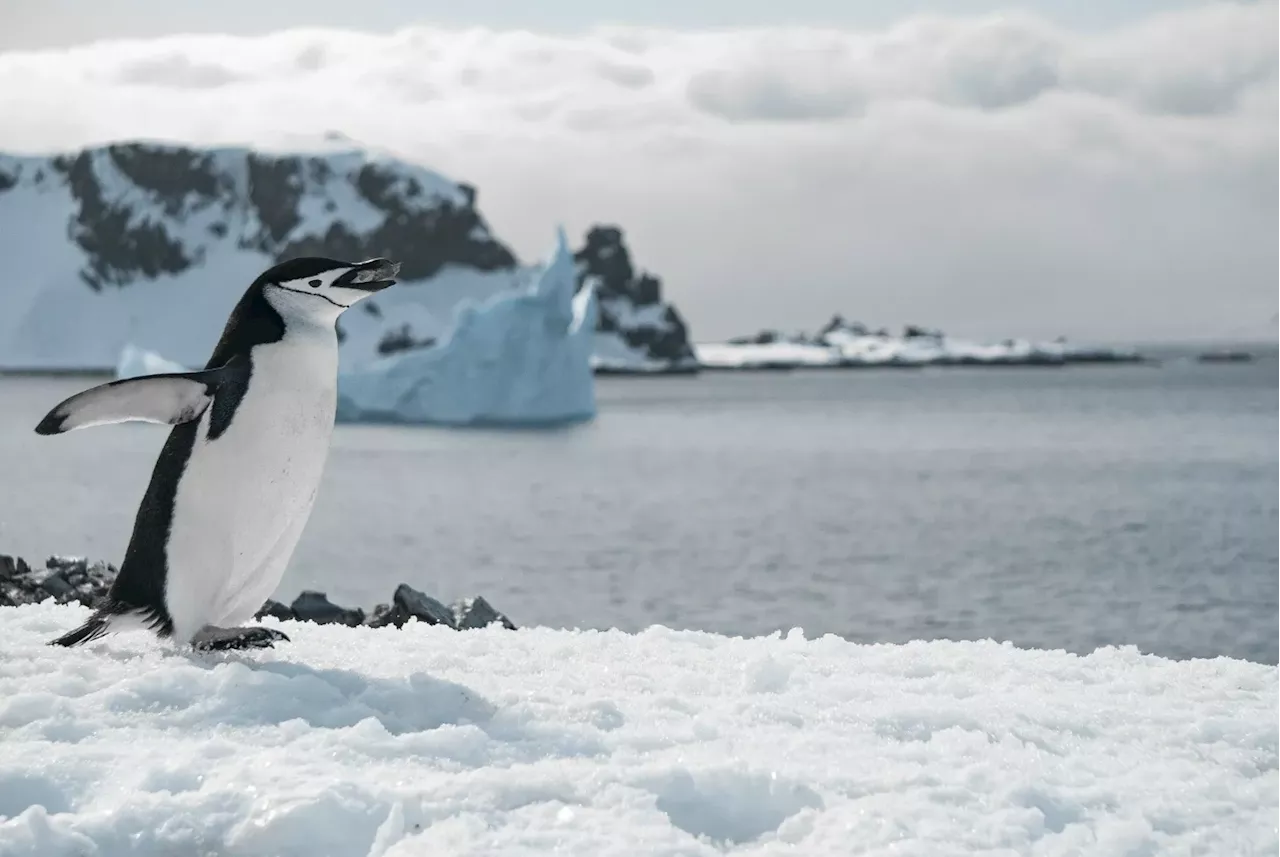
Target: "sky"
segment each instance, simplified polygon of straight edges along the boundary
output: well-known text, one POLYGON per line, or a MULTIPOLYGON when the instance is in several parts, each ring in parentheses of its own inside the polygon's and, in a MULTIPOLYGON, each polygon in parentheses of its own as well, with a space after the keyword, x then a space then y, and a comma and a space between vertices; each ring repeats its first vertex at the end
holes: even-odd
POLYGON ((1278 281, 1277 2, 1108 2, 939 0, 727 0, 623 2, 492 0, 471 3, 389 0, 183 4, 128 0, 107 4, 0 0, 0 151, 47 151, 130 138, 307 149, 333 131, 377 151, 417 161, 479 188, 479 207, 499 235, 529 262, 547 254, 558 223, 578 237, 594 222, 621 225, 639 265, 659 275, 700 340, 766 329, 814 329, 836 312, 877 325, 925 324, 980 337, 1065 335, 1102 340, 1275 337, 1278 281))
POLYGON ((1094 30, 1138 20, 1155 12, 1194 8, 1204 0, 1033 0, 1014 5, 993 0, 746 0, 564 0, 536 3, 529 0, 322 0, 222 0, 217 4, 175 3, 170 0, 114 0, 110 4, 75 0, 3 0, 6 27, 0 33, 0 50, 27 50, 74 45, 101 39, 146 38, 181 33, 224 33, 254 35, 297 26, 318 26, 386 32, 419 22, 449 27, 484 27, 561 33, 580 32, 607 23, 683 29, 688 28, 798 25, 884 28, 904 18, 922 14, 979 15, 1016 9, 1033 12, 1074 28, 1094 30))

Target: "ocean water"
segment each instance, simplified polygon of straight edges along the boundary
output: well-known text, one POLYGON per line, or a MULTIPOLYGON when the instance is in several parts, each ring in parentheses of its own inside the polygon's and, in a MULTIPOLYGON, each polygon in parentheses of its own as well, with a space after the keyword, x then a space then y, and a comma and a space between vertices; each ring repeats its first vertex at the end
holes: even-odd
MULTIPOLYGON (((1273 355, 1252 365, 1201 365, 1181 359, 1151 366, 713 374, 696 378, 601 379, 597 421, 561 431, 515 432, 340 425, 317 507, 277 597, 288 601, 302 588, 322 589, 340 604, 370 608, 403 581, 445 600, 480 593, 522 625, 636 629, 655 624, 752 636, 796 627, 867 642, 992 638, 1023 646, 1084 652, 1105 644, 1128 644, 1173 658, 1227 656, 1277 663, 1277 365, 1273 355)), ((42 559, 53 552, 119 561, 164 428, 139 424, 95 428, 51 439, 31 431, 48 407, 97 379, 0 376, 0 552, 42 559)))

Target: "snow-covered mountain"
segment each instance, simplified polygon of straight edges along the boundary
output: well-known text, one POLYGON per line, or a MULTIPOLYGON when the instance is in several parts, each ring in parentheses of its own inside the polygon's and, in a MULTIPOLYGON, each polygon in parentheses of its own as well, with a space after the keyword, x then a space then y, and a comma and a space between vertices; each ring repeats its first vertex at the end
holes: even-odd
MULTIPOLYGON (((343 366, 354 367, 381 356, 434 343, 449 330, 462 301, 484 301, 497 294, 526 288, 540 268, 524 265, 491 232, 477 208, 475 189, 412 164, 359 152, 274 153, 235 148, 205 149, 132 141, 49 156, 0 155, 0 250, 7 265, 0 322, 0 368, 114 368, 125 346, 134 343, 184 365, 203 365, 231 308, 249 282, 278 260, 317 253, 350 260, 388 255, 402 262, 401 285, 361 304, 340 321, 343 366)), ((599 346, 609 361, 630 361, 640 370, 677 363, 662 355, 679 352, 667 339, 632 336, 625 351, 618 348, 616 329, 601 331, 599 346)), ((664 316, 665 306, 633 302, 625 288, 610 292, 607 278, 599 288, 610 297, 609 319, 627 318, 628 330, 643 330, 651 316, 664 316)), ((590 240, 581 257, 590 269, 593 252, 590 240)))

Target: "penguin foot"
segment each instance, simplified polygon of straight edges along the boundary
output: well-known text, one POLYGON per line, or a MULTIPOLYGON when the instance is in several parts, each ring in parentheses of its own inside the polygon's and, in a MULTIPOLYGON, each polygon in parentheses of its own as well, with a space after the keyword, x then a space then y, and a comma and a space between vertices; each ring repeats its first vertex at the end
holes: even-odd
POLYGON ((260 626, 252 626, 233 628, 223 628, 208 626, 200 631, 191 642, 197 651, 215 651, 238 650, 256 648, 272 648, 277 641, 290 641, 289 637, 280 631, 260 626))

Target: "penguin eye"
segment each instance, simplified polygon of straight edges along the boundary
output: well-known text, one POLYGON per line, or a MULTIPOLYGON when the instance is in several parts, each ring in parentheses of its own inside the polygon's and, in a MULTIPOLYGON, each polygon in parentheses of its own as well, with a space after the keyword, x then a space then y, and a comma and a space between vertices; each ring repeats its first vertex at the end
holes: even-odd
POLYGON ((317 288, 320 287, 322 281, 319 279, 313 279, 309 281, 309 285, 313 288, 317 288))

